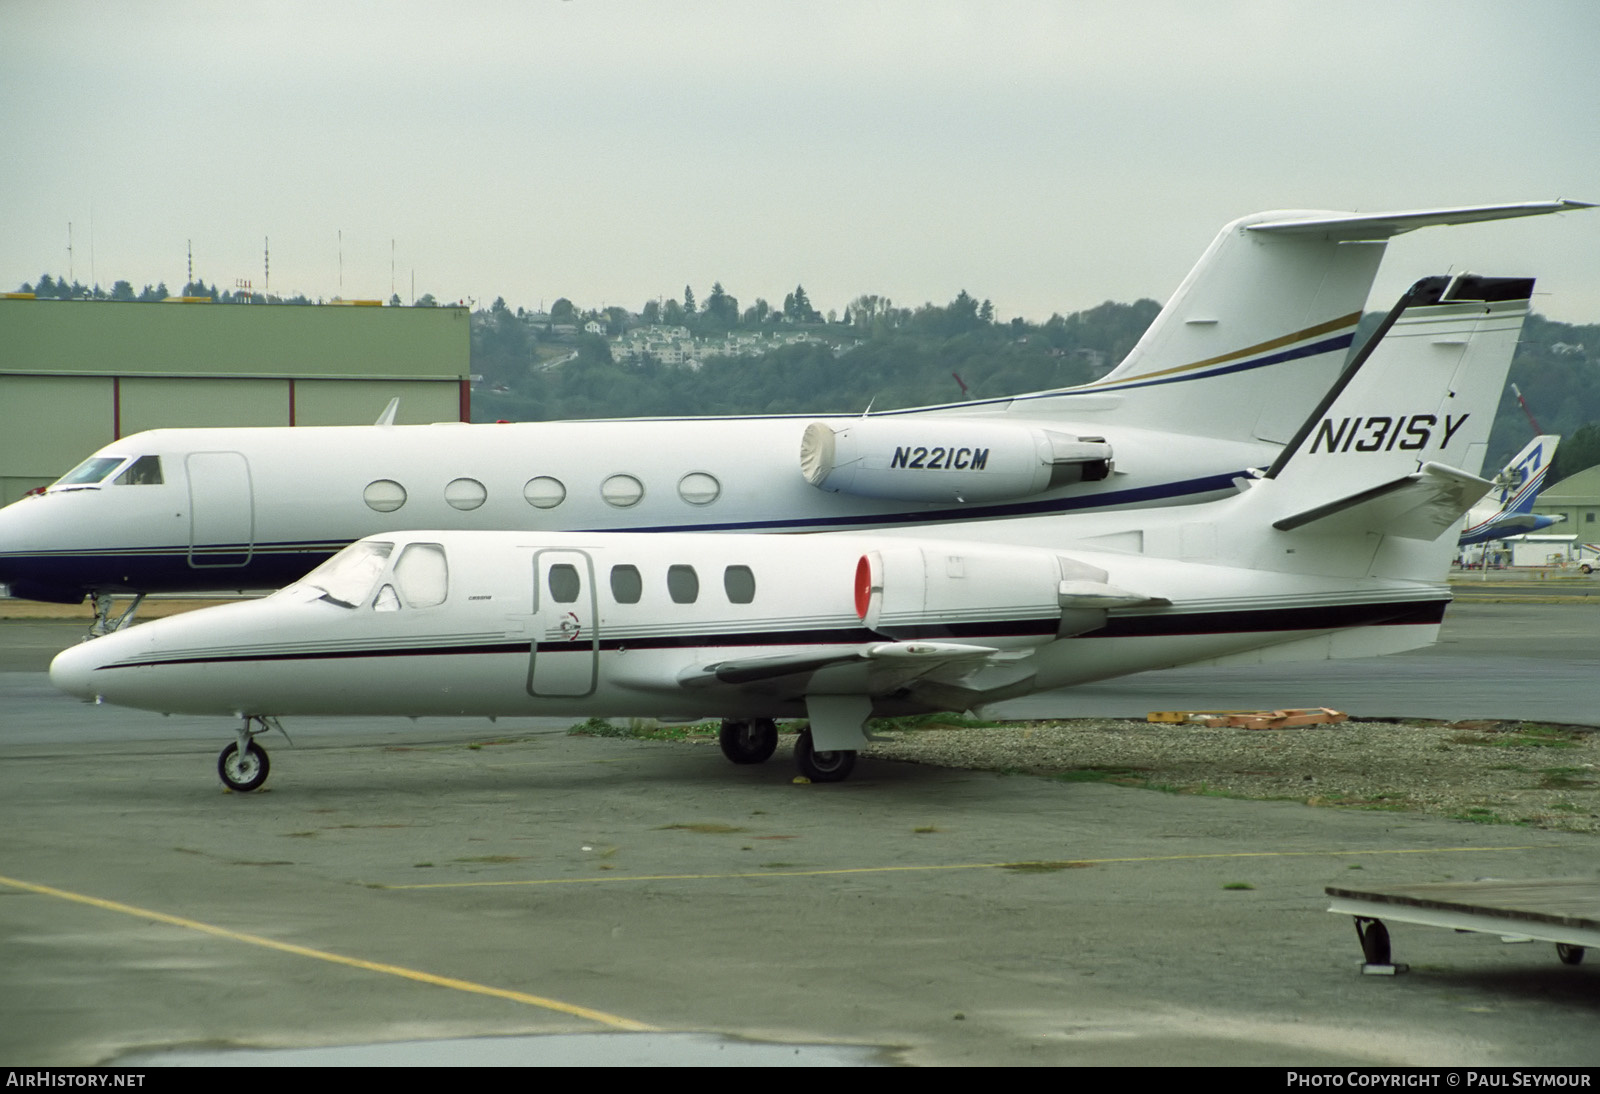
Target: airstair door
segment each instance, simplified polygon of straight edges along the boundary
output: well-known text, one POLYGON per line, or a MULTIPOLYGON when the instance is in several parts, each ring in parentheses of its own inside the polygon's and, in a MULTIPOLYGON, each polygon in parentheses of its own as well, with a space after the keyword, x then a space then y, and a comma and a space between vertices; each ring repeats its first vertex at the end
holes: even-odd
POLYGON ((597 683, 600 635, 592 559, 583 551, 551 549, 534 553, 534 629, 527 691, 535 697, 579 697, 593 694, 597 683))

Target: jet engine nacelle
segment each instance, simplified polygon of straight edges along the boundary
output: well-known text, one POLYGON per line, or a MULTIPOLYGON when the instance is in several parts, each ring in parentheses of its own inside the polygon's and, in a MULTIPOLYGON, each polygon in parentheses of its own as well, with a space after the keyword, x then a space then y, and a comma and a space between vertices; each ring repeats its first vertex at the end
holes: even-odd
POLYGON ((813 421, 803 433, 800 458, 802 474, 809 483, 823 490, 876 499, 939 502, 991 502, 1024 497, 1071 483, 1104 479, 1112 469, 1112 449, 1102 438, 1074 436, 1042 428, 999 422, 962 421, 921 415, 914 418, 863 419, 841 427, 813 421))
POLYGON ((1155 603, 1151 598, 1107 585, 1107 572, 1048 550, 1000 547, 971 543, 953 543, 943 547, 888 547, 863 553, 856 566, 854 607, 867 628, 895 639, 962 639, 985 619, 1035 622, 1023 628, 1041 643, 1094 630, 1105 624, 1107 608, 1155 603))

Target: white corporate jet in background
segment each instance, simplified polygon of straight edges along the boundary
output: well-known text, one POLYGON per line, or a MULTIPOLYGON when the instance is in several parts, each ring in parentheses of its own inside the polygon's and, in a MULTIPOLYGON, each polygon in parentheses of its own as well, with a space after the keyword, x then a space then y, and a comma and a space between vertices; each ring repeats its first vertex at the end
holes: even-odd
POLYGON ((1544 485, 1560 439, 1558 435, 1539 435, 1513 458, 1494 481, 1496 491, 1469 512, 1457 542, 1460 548, 1538 531, 1558 522, 1562 517, 1533 514, 1532 507, 1544 485))
POLYGON ((1451 596, 1444 581, 1463 513, 1492 485, 1477 475, 1533 284, 1530 279, 1426 278, 1406 294, 1265 470, 1239 477, 1224 500, 1147 509, 1099 510, 907 529, 789 535, 433 530, 371 535, 272 596, 132 626, 61 652, 50 667, 54 684, 83 699, 155 710, 240 717, 237 739, 218 758, 223 782, 240 791, 261 786, 269 761, 255 736, 287 715, 722 717, 722 750, 735 762, 762 762, 774 752, 777 717, 807 717, 795 754, 802 774, 821 782, 847 776, 871 716, 968 708, 1043 690, 1178 664, 1364 656, 1429 644, 1451 596))
POLYGON ((1227 495, 1236 476, 1270 463, 1343 366, 1388 238, 1418 228, 1566 211, 1590 206, 1561 200, 1390 213, 1270 212, 1243 217, 1223 228, 1127 358, 1103 379, 1080 387, 934 407, 831 417, 802 415, 465 425, 195 429, 160 429, 118 439, 41 493, 0 510, 0 579, 16 597, 73 603, 94 597, 98 633, 129 621, 112 617, 112 594, 279 588, 360 537, 406 529, 781 532, 891 528, 1198 502, 1227 495))

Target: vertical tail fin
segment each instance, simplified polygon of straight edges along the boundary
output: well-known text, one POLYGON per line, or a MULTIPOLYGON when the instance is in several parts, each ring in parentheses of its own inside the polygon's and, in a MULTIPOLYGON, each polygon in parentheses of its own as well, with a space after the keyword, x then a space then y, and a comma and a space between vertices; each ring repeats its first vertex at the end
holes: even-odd
POLYGON ((1556 517, 1534 515, 1531 509, 1544 484, 1560 438, 1555 435, 1541 435, 1536 437, 1515 456, 1494 480, 1496 489, 1486 503, 1473 509, 1459 537, 1458 545, 1462 547, 1535 531, 1556 522, 1556 517))
POLYGON ((1416 228, 1558 212, 1589 207, 1580 202, 1556 201, 1369 214, 1306 211, 1257 213, 1232 222, 1221 231, 1126 359, 1102 380, 1076 388, 1020 398, 1010 404, 1013 414, 1060 414, 1091 422, 1097 412, 1114 412, 1124 424, 1232 440, 1283 443, 1340 373, 1389 238, 1416 228))
POLYGON ((1513 513, 1529 513, 1545 482, 1548 471, 1560 441, 1560 436, 1547 434, 1536 437, 1515 456, 1497 478, 1495 499, 1501 511, 1513 513))
POLYGON ((1441 537, 1491 485, 1479 476, 1489 431, 1532 292, 1532 279, 1464 276, 1424 278, 1407 293, 1266 473, 1268 492, 1281 513, 1272 523, 1275 530, 1287 532, 1315 525, 1320 535, 1371 534, 1455 545, 1441 537))

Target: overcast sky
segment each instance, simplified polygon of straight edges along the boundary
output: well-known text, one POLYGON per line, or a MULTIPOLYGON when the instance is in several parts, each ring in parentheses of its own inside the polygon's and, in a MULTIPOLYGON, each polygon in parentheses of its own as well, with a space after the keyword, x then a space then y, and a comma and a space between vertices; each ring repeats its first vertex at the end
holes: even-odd
MULTIPOLYGON (((1600 3, 1580 0, 1089 2, 700 2, 581 0, 516 3, 88 3, 0 0, 0 290, 68 272, 82 282, 183 285, 190 241, 196 276, 227 289, 242 277, 263 288, 263 241, 270 239, 270 290, 331 299, 422 295, 535 308, 566 295, 581 307, 628 306, 721 283, 747 307, 761 296, 778 306, 798 282, 823 312, 873 292, 905 305, 948 302, 960 289, 1035 321, 1109 300, 1165 299, 1224 222, 1259 209, 1387 210, 1563 197, 1600 202, 1600 3)), ((1452 268, 1540 277, 1537 310, 1568 322, 1600 322, 1600 208, 1588 213, 1418 232, 1392 243, 1371 307, 1386 307, 1414 278, 1452 268)))

